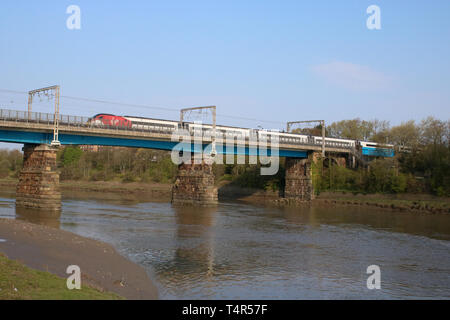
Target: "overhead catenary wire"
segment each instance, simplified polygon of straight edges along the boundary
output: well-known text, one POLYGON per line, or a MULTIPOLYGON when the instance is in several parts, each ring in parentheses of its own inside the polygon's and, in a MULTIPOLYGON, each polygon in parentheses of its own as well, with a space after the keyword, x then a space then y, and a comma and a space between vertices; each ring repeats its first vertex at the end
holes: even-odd
MULTIPOLYGON (((96 99, 79 97, 60 95, 61 99, 67 99, 79 101, 104 104, 109 105, 113 105, 125 107, 139 108, 141 109, 154 110, 174 112, 180 112, 180 109, 167 107, 143 105, 139 104, 127 103, 96 99)), ((270 123, 280 125, 285 125, 285 123, 280 121, 270 120, 266 120, 254 118, 230 115, 218 113, 217 116, 219 117, 238 120, 242 120, 255 122, 260 123, 270 123)), ((10 93, 17 94, 23 94, 28 95, 28 92, 0 88, 0 92, 10 93)), ((73 106, 74 108, 78 107, 73 106)))
MULTIPOLYGON (((115 102, 103 100, 84 98, 75 97, 67 96, 62 96, 60 97, 65 98, 89 102, 93 102, 111 105, 125 106, 132 107, 148 109, 154 109, 166 111, 180 112, 179 109, 164 107, 159 107, 127 103, 115 102)), ((241 116, 234 116, 218 113, 217 115, 221 117, 231 118, 232 119, 260 122, 270 123, 283 124, 284 126, 284 122, 269 120, 264 120, 253 118, 239 117, 241 116)))

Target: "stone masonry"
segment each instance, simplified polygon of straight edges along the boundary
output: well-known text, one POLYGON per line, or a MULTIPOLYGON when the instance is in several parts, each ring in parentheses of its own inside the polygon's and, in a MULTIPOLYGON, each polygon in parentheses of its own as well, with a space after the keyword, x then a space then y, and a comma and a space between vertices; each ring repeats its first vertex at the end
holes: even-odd
POLYGON ((284 194, 285 198, 299 200, 304 201, 308 201, 313 200, 314 196, 312 181, 311 159, 306 159, 286 158, 286 167, 285 186, 285 190, 284 194))
POLYGON ((61 195, 59 187, 59 174, 57 170, 56 154, 57 150, 47 145, 38 145, 26 144, 23 149, 24 153, 24 159, 23 168, 19 176, 19 180, 16 191, 16 207, 39 209, 50 211, 61 210, 61 195))
POLYGON ((212 170, 212 166, 203 162, 200 164, 184 164, 179 165, 178 174, 172 190, 172 203, 175 205, 186 205, 209 206, 216 206, 218 203, 218 190, 215 186, 215 178, 212 170))

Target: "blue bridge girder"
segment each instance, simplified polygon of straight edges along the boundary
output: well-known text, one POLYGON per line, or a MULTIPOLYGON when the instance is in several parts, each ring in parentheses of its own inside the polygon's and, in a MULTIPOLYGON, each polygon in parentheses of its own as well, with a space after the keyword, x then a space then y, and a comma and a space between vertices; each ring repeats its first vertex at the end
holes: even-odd
MULTIPOLYGON (((142 139, 92 135, 82 134, 71 134, 59 132, 59 140, 62 145, 89 145, 112 146, 125 147, 144 148, 170 151, 175 149, 179 142, 168 141, 164 141, 153 139, 142 139)), ((9 130, 0 130, 0 142, 27 144, 50 144, 53 139, 53 132, 39 132, 35 131, 9 130)), ((259 156, 259 149, 246 146, 238 147, 236 144, 233 149, 218 145, 217 153, 225 155, 229 154, 238 155, 252 155, 259 156)), ((308 152, 304 150, 287 150, 279 149, 279 157, 308 158, 308 152)), ((209 152, 210 144, 203 144, 201 151, 196 144, 191 143, 191 153, 209 152)), ((272 152, 269 146, 267 150, 267 156, 271 156, 272 152)))

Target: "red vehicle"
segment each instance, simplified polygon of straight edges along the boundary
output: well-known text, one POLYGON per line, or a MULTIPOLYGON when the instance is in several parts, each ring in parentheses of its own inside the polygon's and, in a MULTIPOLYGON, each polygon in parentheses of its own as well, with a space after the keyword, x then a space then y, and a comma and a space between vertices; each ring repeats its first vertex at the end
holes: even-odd
POLYGON ((123 117, 110 114, 101 113, 103 114, 98 114, 93 117, 90 119, 90 123, 95 125, 104 126, 120 127, 131 128, 133 123, 129 120, 123 117))

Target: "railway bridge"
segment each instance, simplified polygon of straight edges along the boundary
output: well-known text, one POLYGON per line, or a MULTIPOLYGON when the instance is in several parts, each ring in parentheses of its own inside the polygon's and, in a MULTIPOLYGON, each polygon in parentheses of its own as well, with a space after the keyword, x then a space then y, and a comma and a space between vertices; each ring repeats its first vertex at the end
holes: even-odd
MULTIPOLYGON (((61 206, 61 195, 59 189, 59 175, 57 170, 56 153, 59 145, 94 145, 144 148, 173 151, 180 145, 180 139, 173 139, 173 132, 160 128, 145 128, 93 125, 89 118, 78 116, 58 115, 46 113, 0 109, 0 142, 24 144, 24 162, 17 187, 16 206, 53 210, 59 210, 61 206)), ((347 144, 334 141, 319 142, 312 140, 285 138, 281 135, 275 140, 269 132, 267 143, 268 149, 261 151, 252 139, 246 137, 236 140, 236 145, 230 148, 220 136, 205 138, 200 145, 193 142, 189 148, 193 158, 197 154, 210 152, 211 144, 216 145, 216 154, 221 155, 237 155, 279 157, 286 157, 286 186, 284 191, 285 197, 308 201, 312 199, 314 194, 311 177, 311 161, 325 153, 343 155, 355 161, 356 149, 347 144)), ((216 205, 218 201, 218 192, 215 186, 211 163, 202 160, 195 162, 180 163, 178 176, 173 187, 172 200, 174 204, 216 205)))

